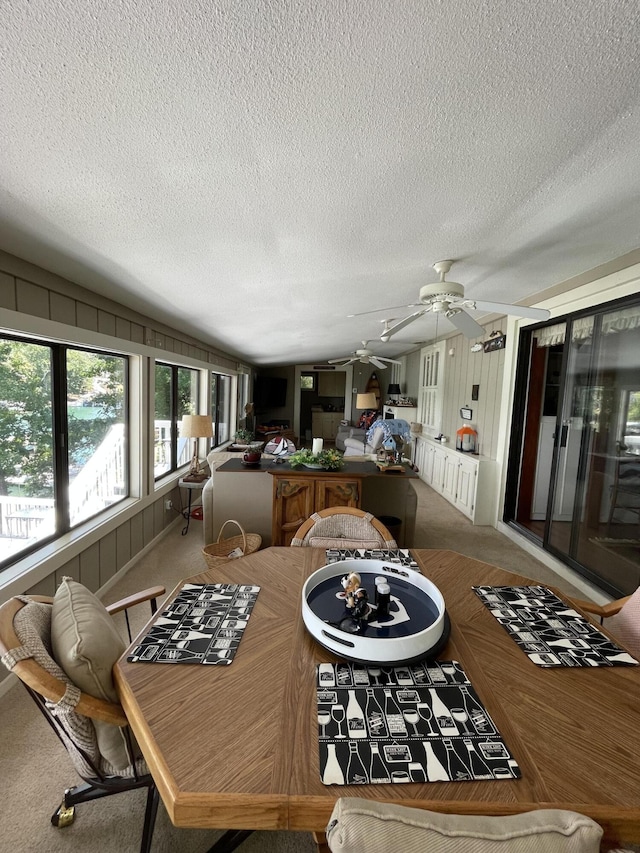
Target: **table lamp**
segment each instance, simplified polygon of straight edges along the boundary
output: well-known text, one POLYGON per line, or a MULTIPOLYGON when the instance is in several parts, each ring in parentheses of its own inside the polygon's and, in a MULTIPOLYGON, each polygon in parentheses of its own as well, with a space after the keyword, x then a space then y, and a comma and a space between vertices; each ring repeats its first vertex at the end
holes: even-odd
POLYGON ((387 393, 390 400, 397 403, 397 400, 401 394, 400 384, 395 383, 391 383, 388 387, 387 393))
POLYGON ((213 431, 211 418, 207 415, 183 415, 180 426, 180 434, 182 438, 194 438, 194 451, 189 472, 183 479, 188 482, 199 482, 207 478, 207 474, 200 470, 198 455, 198 438, 205 437, 213 438, 213 431))
POLYGON ((369 409, 378 410, 378 402, 375 393, 369 392, 370 393, 357 394, 355 408, 361 410, 369 409))

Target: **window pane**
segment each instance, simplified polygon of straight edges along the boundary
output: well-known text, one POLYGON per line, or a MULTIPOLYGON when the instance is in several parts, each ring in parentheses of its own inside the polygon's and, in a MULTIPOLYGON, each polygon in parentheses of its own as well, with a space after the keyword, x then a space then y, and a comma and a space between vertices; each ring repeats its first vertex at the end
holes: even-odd
POLYGON ((231 376, 221 375, 219 379, 219 386, 220 390, 219 397, 218 422, 217 421, 218 433, 218 443, 221 444, 230 439, 231 390, 232 386, 231 376))
MULTIPOLYGON (((178 398, 177 419, 178 425, 183 415, 197 414, 198 406, 198 372, 187 368, 178 368, 178 398)), ((190 463, 193 450, 193 440, 178 437, 177 451, 177 467, 190 463)))
POLYGON ((0 560, 4 561, 55 532, 51 363, 51 349, 46 346, 5 340, 0 343, 0 560))
POLYGON ((71 527, 123 499, 128 494, 127 477, 127 453, 125 423, 126 359, 119 357, 68 349, 66 362, 67 374, 68 467, 69 473, 69 511, 71 527))
POLYGON ((231 410, 232 376, 211 373, 211 402, 214 437, 213 443, 216 447, 231 438, 231 410))
POLYGON ((172 421, 171 416, 172 404, 172 368, 167 365, 156 364, 155 371, 155 407, 154 430, 154 474, 156 478, 171 470, 171 455, 172 421))

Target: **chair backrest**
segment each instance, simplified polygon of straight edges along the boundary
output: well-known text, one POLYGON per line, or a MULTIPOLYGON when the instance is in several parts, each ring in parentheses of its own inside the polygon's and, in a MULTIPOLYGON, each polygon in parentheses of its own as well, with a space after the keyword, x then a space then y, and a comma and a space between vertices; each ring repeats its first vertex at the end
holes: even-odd
POLYGON ((101 779, 111 776, 134 778, 148 773, 144 760, 136 756, 136 746, 128 731, 126 715, 120 705, 83 693, 71 680, 53 657, 51 634, 53 599, 41 596, 16 596, 0 606, 0 654, 2 663, 20 679, 66 748, 77 772, 84 779, 101 779), (93 719, 120 732, 126 749, 124 766, 116 766, 101 753, 93 719))
POLYGON ((292 546, 328 548, 397 549, 397 544, 387 527, 371 514, 355 507, 332 507, 316 512, 300 526, 291 542, 292 546))
POLYGON ((619 611, 614 615, 604 620, 604 626, 636 657, 640 659, 640 586, 634 593, 629 597, 619 611))
POLYGON ((544 809, 505 817, 447 814, 353 798, 341 798, 336 803, 327 830, 327 842, 332 853, 388 853, 395 850, 404 853, 471 853, 584 853, 599 853, 603 829, 589 817, 568 810, 544 809))

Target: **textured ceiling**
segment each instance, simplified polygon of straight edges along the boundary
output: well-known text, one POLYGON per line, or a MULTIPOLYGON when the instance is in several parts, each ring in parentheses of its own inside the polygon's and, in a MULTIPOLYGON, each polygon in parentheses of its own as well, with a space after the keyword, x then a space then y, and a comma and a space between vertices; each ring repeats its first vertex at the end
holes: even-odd
POLYGON ((464 284, 469 298, 516 302, 640 246, 640 7, 635 0, 536 0, 418 0, 356 1, 162 0, 5 0, 0 11, 2 29, 0 89, 0 247, 258 364, 314 362, 349 353, 369 338, 375 351, 392 357, 433 336, 433 318, 421 318, 384 344, 377 340, 384 317, 402 318, 402 309, 348 319, 349 313, 415 302, 420 285, 435 278, 430 264, 443 258, 459 259, 449 277, 464 284))

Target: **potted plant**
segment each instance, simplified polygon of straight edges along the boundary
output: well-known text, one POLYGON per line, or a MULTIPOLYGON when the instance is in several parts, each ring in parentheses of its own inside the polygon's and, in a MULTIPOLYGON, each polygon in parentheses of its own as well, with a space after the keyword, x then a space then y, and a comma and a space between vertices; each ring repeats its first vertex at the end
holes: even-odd
POLYGON ((237 443, 247 444, 255 437, 252 431, 245 428, 241 428, 236 431, 234 438, 235 437, 237 443))
POLYGON ((242 460, 245 465, 258 465, 260 462, 262 454, 261 449, 259 445, 249 447, 244 451, 242 460))
POLYGON ((340 452, 332 448, 324 450, 315 455, 310 449, 302 449, 292 454, 288 459, 290 466, 294 468, 301 466, 326 470, 340 470, 344 464, 343 456, 340 452))

